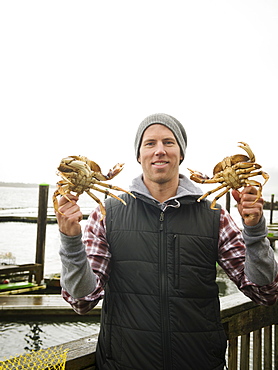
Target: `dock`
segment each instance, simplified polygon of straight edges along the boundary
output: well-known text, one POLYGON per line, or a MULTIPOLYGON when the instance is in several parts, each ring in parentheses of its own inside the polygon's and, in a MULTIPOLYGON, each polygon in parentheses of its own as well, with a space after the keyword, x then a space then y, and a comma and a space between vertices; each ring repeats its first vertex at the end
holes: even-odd
MULTIPOLYGON (((34 214, 35 215, 31 214, 1 214, 0 217, 0 222, 12 222, 31 223, 37 223, 38 219, 38 217, 34 214)), ((57 220, 55 215, 48 215, 46 220, 48 224, 53 224, 57 223, 57 220)))
MULTIPOLYGON (((38 221, 38 217, 36 213, 2 213, 4 212, 0 213, 0 222, 11 222, 30 223, 37 223, 38 221)), ((57 219, 55 214, 51 212, 49 212, 46 217, 46 223, 49 224, 55 224, 57 223, 57 219)), ((83 216, 83 220, 87 220, 89 216, 89 213, 84 213, 83 216)))
POLYGON ((32 264, 12 265, 0 265, 0 279, 3 280, 6 278, 10 278, 10 276, 16 276, 20 277, 21 275, 28 274, 28 282, 31 283, 35 281, 37 285, 40 285, 42 278, 42 274, 43 268, 42 264, 38 263, 30 263, 32 264))
MULTIPOLYGON (((77 315, 72 308, 69 303, 64 300, 60 294, 36 294, 32 295, 0 295, 0 314, 2 318, 6 318, 27 316, 28 317, 37 315, 54 316, 75 316, 77 315)), ((96 316, 100 316, 102 304, 100 301, 87 315, 96 316)))
MULTIPOLYGON (((278 369, 278 302, 272 306, 265 306, 257 305, 248 298, 239 292, 225 297, 220 297, 221 311, 221 319, 228 338, 227 360, 229 370, 246 369, 260 370, 265 369, 278 369)), ((70 370, 80 369, 95 370, 95 354, 97 339, 97 335, 92 335, 81 339, 65 343, 59 346, 49 348, 48 350, 68 350, 67 355, 65 369, 70 370)), ((48 301, 51 308, 60 307, 62 297, 56 301, 48 301)), ((45 367, 41 369, 49 370, 50 367, 48 362, 44 362, 45 367)), ((22 360, 29 354, 20 356, 22 360)), ((12 305, 16 302, 6 302, 12 305)), ((29 313, 32 306, 29 306, 29 313)), ((17 358, 13 359, 16 363, 17 358)), ((2 364, 7 364, 7 361, 2 364)))

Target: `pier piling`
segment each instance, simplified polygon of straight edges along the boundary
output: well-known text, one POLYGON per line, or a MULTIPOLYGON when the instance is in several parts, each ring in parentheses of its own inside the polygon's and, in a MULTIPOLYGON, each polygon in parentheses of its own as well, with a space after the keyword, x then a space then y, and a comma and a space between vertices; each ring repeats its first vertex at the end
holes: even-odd
POLYGON ((274 194, 272 194, 271 197, 270 212, 270 224, 273 224, 273 218, 274 202, 274 194))
POLYGON ((42 265, 41 274, 38 280, 43 280, 44 272, 45 250, 46 229, 47 219, 47 210, 48 198, 49 184, 40 184, 39 187, 39 203, 38 208, 37 231, 36 254, 36 263, 42 265))

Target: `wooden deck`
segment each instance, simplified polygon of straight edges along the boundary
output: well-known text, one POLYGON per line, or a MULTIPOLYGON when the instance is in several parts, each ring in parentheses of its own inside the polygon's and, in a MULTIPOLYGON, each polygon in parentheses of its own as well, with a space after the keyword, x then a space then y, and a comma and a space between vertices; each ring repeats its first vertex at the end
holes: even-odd
MULTIPOLYGON (((228 349, 227 353, 229 370, 238 370, 236 369, 246 370, 250 369, 259 370, 278 369, 278 302, 274 305, 269 307, 257 305, 241 293, 236 293, 229 296, 220 298, 221 308, 221 317, 228 339, 228 349), (251 349, 251 337, 253 345, 251 349)), ((97 335, 92 335, 76 341, 71 341, 55 348, 68 349, 67 360, 65 370, 95 370, 95 352, 97 339, 97 335)), ((56 296, 57 301, 47 302, 48 298, 44 301, 54 308, 54 303, 60 306, 61 300, 56 296)), ((38 301, 34 300, 33 303, 40 305, 42 301, 38 301)), ((49 370, 49 366, 45 362, 45 370, 49 370)), ((15 302, 6 301, 11 304, 15 302)))
MULTIPOLYGON (((5 317, 26 316, 35 315, 47 315, 48 317, 52 315, 57 316, 70 316, 77 315, 73 310, 71 306, 62 298, 60 294, 37 294, 33 295, 0 295, 0 314, 2 318, 5 317)), ((95 316, 100 315, 101 309, 101 302, 95 308, 87 314, 95 316)))

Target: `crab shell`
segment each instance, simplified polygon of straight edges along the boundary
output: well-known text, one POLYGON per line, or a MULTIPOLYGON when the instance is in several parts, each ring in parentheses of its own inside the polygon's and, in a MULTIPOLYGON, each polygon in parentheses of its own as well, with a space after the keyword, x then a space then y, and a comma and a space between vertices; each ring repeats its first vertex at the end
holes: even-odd
POLYGON ((242 162, 246 162, 250 161, 250 158, 248 156, 240 154, 237 154, 226 158, 222 161, 215 165, 214 169, 213 170, 213 175, 214 175, 220 172, 226 168, 227 166, 224 165, 225 160, 227 160, 229 159, 231 164, 230 165, 232 166, 237 163, 242 162))

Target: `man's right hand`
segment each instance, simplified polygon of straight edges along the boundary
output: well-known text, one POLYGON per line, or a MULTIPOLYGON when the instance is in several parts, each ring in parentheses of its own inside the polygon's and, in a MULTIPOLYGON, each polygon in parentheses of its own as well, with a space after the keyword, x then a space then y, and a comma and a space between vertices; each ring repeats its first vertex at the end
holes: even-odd
POLYGON ((64 196, 60 198, 58 204, 58 208, 59 212, 56 212, 56 215, 60 231, 64 234, 68 236, 75 236, 81 234, 81 227, 80 222, 83 218, 83 215, 77 203, 79 197, 71 194, 66 194, 71 201, 70 203, 64 196))

